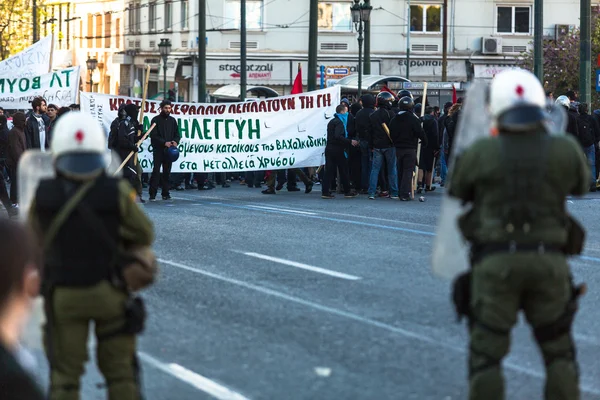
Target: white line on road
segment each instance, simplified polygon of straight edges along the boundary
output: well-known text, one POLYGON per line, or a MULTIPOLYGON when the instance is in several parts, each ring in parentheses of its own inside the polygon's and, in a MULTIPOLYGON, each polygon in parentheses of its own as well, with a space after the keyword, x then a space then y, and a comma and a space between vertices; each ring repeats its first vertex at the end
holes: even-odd
POLYGON ((242 252, 242 254, 252 257, 282 264, 298 268, 315 272, 343 279, 350 280, 359 280, 363 278, 356 276, 343 273, 326 269, 305 264, 284 259, 274 257, 257 253, 249 252, 242 252))
POLYGON ((148 364, 206 393, 219 400, 248 400, 246 397, 232 390, 181 366, 177 364, 166 364, 143 352, 138 352, 139 358, 148 364))
MULTIPOLYGON (((465 352, 466 347, 458 346, 435 339, 422 334, 386 324, 382 322, 362 317, 356 314, 321 305, 316 303, 282 293, 277 291, 219 275, 211 272, 196 268, 191 267, 175 262, 163 259, 158 259, 159 262, 225 282, 256 291, 268 295, 306 306, 311 308, 338 316, 343 317, 375 327, 413 339, 461 353, 465 352)), ((506 360, 503 364, 506 368, 538 378, 542 379, 546 376, 537 370, 521 366, 506 360)), ((580 387, 581 391, 596 395, 600 395, 600 390, 594 386, 582 385, 580 387)))
POLYGON ((271 210, 282 211, 286 212, 299 214, 304 215, 316 215, 316 213, 304 211, 300 211, 296 210, 279 208, 272 207, 260 206, 249 204, 247 204, 248 207, 252 207, 253 208, 271 210))

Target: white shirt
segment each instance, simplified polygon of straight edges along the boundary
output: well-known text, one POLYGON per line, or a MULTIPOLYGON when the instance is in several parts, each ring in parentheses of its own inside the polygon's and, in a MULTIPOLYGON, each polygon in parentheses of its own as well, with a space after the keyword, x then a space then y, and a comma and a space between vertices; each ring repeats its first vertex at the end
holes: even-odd
POLYGON ((38 116, 38 115, 34 113, 33 115, 36 119, 38 123, 39 133, 40 145, 40 149, 43 153, 44 152, 46 151, 45 146, 46 137, 45 124, 43 119, 41 115, 38 116))

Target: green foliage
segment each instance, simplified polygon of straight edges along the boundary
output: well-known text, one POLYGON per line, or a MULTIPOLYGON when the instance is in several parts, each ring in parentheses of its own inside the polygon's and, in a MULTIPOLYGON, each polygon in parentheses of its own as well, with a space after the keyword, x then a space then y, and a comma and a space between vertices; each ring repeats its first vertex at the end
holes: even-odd
MULTIPOLYGON (((558 40, 551 39, 544 40, 543 46, 544 60, 544 86, 547 91, 552 91, 555 98, 565 93, 569 90, 574 90, 579 93, 580 71, 580 29, 571 30, 571 31, 558 40)), ((595 89, 595 73, 596 59, 600 52, 600 24, 598 23, 600 19, 597 15, 592 15, 591 43, 592 51, 592 85, 591 89, 592 97, 592 109, 600 107, 600 95, 595 89)), ((521 55, 518 65, 523 68, 528 70, 533 71, 534 61, 533 49, 521 55)))

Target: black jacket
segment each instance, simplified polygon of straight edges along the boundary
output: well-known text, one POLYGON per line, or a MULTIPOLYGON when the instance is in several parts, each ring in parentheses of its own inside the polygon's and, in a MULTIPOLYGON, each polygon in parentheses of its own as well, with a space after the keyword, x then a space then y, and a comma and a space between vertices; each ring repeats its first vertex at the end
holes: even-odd
POLYGON ((598 125, 594 117, 588 114, 580 114, 578 120, 579 140, 582 146, 582 147, 586 148, 597 143, 599 139, 598 139, 600 127, 598 125))
POLYGON ((578 114, 572 110, 568 110, 567 112, 568 120, 567 129, 567 133, 571 134, 575 137, 579 139, 578 114))
POLYGON ((372 95, 368 96, 365 95, 361 98, 363 102, 363 108, 359 110, 355 118, 355 122, 356 134, 359 140, 370 140, 372 128, 371 123, 370 116, 375 110, 375 100, 372 95))
MULTIPOLYGON (((131 151, 137 151, 136 141, 137 137, 138 125, 137 121, 128 117, 118 121, 117 145, 116 149, 121 159, 124 160, 128 156, 131 151)), ((133 157, 129 160, 133 162, 133 157)))
POLYGON ((3 345, 0 345, 0 398, 3 400, 20 400, 24 399, 31 400, 42 400, 45 398, 40 389, 35 383, 32 377, 30 377, 17 361, 14 355, 7 350, 3 345))
POLYGON ((181 138, 176 119, 169 115, 165 118, 162 114, 160 114, 153 118, 150 125, 156 123, 156 126, 150 135, 152 145, 155 151, 163 151, 166 142, 174 141, 179 144, 181 138))
MULTIPOLYGON (((346 137, 344 126, 342 121, 338 117, 334 117, 328 124, 327 129, 327 149, 344 149, 348 147, 351 143, 351 139, 347 138, 346 137)), ((348 122, 349 125, 349 119, 348 122)))
POLYGON ((460 117, 461 110, 457 110, 455 113, 447 117, 444 122, 447 133, 448 139, 448 155, 452 154, 452 149, 455 133, 460 117))
POLYGON ((447 114, 444 114, 437 120, 439 132, 439 140, 438 138, 440 145, 441 145, 443 141, 443 135, 445 128, 445 121, 447 118, 448 117, 447 114))
POLYGON ((421 125, 420 119, 412 112, 408 111, 400 111, 392 120, 390 124, 390 134, 395 147, 399 149, 417 149, 418 145, 418 141, 420 138, 423 142, 422 146, 427 146, 428 141, 421 125))
POLYGON ((390 110, 383 108, 379 108, 370 115, 371 127, 371 136, 369 139, 369 147, 372 149, 384 149, 394 147, 382 125, 384 122, 389 128, 393 115, 390 110))
POLYGON ((347 113, 348 117, 347 127, 348 133, 348 137, 352 139, 356 139, 357 137, 356 124, 355 118, 351 113, 347 113))
MULTIPOLYGON (((24 131, 27 145, 27 149, 40 149, 39 125, 37 120, 32 112, 28 118, 27 118, 24 131)), ((50 123, 50 119, 46 115, 42 115, 43 122, 46 128, 46 133, 44 146, 45 150, 49 148, 50 141, 48 129, 50 123)))
POLYGON ((433 115, 425 115, 423 119, 423 129, 427 138, 427 144, 421 144, 429 149, 436 151, 440 149, 440 145, 439 132, 438 122, 433 115))

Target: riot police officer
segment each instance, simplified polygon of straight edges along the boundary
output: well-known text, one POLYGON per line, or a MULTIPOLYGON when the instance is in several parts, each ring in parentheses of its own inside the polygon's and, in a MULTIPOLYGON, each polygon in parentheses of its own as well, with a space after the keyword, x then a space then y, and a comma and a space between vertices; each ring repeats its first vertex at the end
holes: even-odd
POLYGON ((479 139, 456 158, 449 189, 450 195, 472 205, 472 209, 460 217, 459 224, 463 236, 471 245, 471 270, 455 281, 455 298, 469 298, 460 294, 470 290, 470 302, 466 302, 470 333, 469 360, 470 399, 504 399, 504 384, 501 368, 502 361, 509 351, 511 329, 516 324, 519 311, 523 311, 542 353, 546 370, 545 398, 556 400, 579 399, 578 372, 571 330, 580 289, 573 286, 566 256, 581 252, 584 231, 565 209, 565 198, 569 195, 583 195, 589 189, 589 169, 582 151, 574 138, 564 134, 549 134, 544 110, 546 103, 544 90, 534 74, 521 70, 510 70, 497 75, 492 81, 489 93, 489 107, 496 134, 479 139))
POLYGON ((109 398, 113 400, 136 400, 141 398, 136 357, 136 335, 143 325, 144 310, 139 298, 132 298, 127 277, 131 273, 125 257, 136 257, 127 251, 134 246, 148 250, 154 239, 152 224, 134 201, 135 192, 126 180, 107 176, 106 136, 98 123, 92 116, 79 112, 72 112, 63 116, 57 123, 51 147, 55 178, 41 180, 31 204, 28 221, 43 243, 44 259, 42 286, 45 308, 45 348, 50 367, 50 398, 58 400, 79 399, 80 380, 88 357, 88 333, 90 320, 94 321, 97 344, 98 367, 106 380, 109 398))

